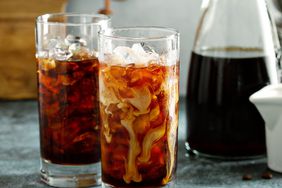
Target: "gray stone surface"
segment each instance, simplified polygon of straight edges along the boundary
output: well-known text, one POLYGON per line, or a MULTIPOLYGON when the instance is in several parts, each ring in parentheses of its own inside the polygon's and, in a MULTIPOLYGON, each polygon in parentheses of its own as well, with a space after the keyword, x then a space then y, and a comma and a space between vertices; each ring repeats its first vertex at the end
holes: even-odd
MULTIPOLYGON (((35 101, 3 102, 0 102, 0 188, 41 188, 48 187, 40 182, 38 173, 39 169, 39 147, 38 124, 37 105, 35 101)), ((282 175, 277 173, 273 173, 273 179, 269 180, 265 180, 261 179, 261 174, 266 170, 266 160, 264 159, 237 162, 239 161, 216 161, 200 158, 191 158, 185 157, 184 141, 185 133, 185 128, 186 122, 183 103, 181 105, 180 117, 179 140, 178 167, 176 184, 176 188, 191 188, 220 187, 244 188, 255 187, 275 188, 282 187, 282 175), (249 181, 241 181, 242 175, 246 173, 252 174, 253 179, 249 181)))

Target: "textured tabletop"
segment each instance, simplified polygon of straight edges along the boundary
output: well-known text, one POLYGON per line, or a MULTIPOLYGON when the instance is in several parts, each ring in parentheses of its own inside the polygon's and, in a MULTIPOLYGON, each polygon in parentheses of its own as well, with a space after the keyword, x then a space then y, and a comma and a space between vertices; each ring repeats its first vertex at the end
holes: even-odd
MULTIPOLYGON (((49 187, 40 182, 38 173, 39 171, 39 147, 38 122, 37 105, 35 101, 21 101, 17 102, 0 102, 0 188, 37 188, 49 187)), ((200 158, 191 158, 185 157, 184 143, 186 122, 183 103, 181 103, 180 116, 178 159, 178 168, 177 173, 176 188, 191 188, 218 187, 232 187, 236 188, 261 187, 271 188, 278 187, 282 187, 282 174, 273 173, 273 178, 269 180, 262 179, 261 176, 266 169, 266 159, 230 162, 224 161, 216 161, 200 158), (252 174, 252 180, 248 181, 242 181, 242 174, 252 174)))

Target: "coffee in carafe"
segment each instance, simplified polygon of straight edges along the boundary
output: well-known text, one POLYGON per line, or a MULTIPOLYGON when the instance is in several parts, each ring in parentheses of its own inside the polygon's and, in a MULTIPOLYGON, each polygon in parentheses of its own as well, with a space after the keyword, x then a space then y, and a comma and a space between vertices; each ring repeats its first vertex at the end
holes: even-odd
POLYGON ((265 154, 265 144, 264 121, 255 107, 249 100, 249 96, 267 85, 278 82, 276 67, 275 51, 271 24, 268 14, 265 2, 258 0, 251 0, 247 1, 241 0, 211 0, 209 1, 204 1, 202 9, 203 13, 198 28, 191 58, 188 78, 187 97, 187 106, 188 128, 186 144, 188 150, 201 154, 205 156, 228 159, 237 159, 250 158, 263 155, 265 154), (237 14, 240 9, 240 15, 237 14))

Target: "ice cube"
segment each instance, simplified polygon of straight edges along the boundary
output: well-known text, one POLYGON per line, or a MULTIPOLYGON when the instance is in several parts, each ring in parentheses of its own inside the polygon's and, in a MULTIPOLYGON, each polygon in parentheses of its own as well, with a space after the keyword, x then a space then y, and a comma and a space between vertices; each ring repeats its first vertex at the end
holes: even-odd
POLYGON ((67 35, 64 41, 65 41, 65 44, 69 46, 74 43, 79 43, 80 37, 79 37, 72 35, 68 34, 70 35, 67 35))
POLYGON ((79 38, 79 44, 80 42, 81 46, 87 46, 87 41, 85 39, 81 38, 80 40, 79 38))
POLYGON ((61 42, 57 39, 50 39, 48 42, 48 47, 46 47, 50 50, 54 49, 58 43, 59 43, 61 42))
POLYGON ((136 43, 132 45, 132 49, 134 52, 135 53, 139 56, 145 56, 146 54, 146 53, 141 44, 140 43, 136 43))
POLYGON ((113 63, 118 62, 125 64, 129 64, 136 63, 138 59, 138 56, 137 55, 131 48, 123 46, 119 46, 114 49, 114 55, 113 59, 118 60, 116 59, 120 60, 118 61, 113 62, 113 63))
POLYGON ((88 59, 94 56, 95 58, 94 53, 96 52, 93 52, 91 53, 88 48, 82 46, 79 44, 75 43, 69 46, 69 50, 72 54, 72 59, 88 59))
POLYGON ((152 47, 148 45, 143 45, 143 48, 145 52, 150 53, 156 53, 153 48, 154 47, 152 47))
POLYGON ((73 55, 72 52, 69 51, 69 49, 68 45, 65 45, 67 44, 60 42, 62 43, 57 43, 54 49, 51 50, 51 52, 53 56, 55 59, 63 61, 66 60, 70 59, 72 56, 73 55))
POLYGON ((120 46, 116 47, 113 52, 112 56, 110 59, 111 63, 116 64, 123 64, 127 65, 132 64, 144 66, 147 66, 149 62, 155 61, 153 62, 158 62, 159 58, 159 56, 153 49, 148 46, 144 49, 141 43, 134 43, 130 49, 130 47, 120 46), (144 50, 146 49, 147 51, 144 50))
POLYGON ((63 40, 59 38, 51 38, 45 43, 47 44, 46 48, 48 55, 49 58, 52 58, 58 60, 65 60, 69 59, 72 55, 69 51, 68 49, 68 45, 65 44, 64 40, 63 40))
POLYGON ((114 63, 118 63, 117 62, 127 65, 129 64, 142 65, 146 66, 149 62, 153 60, 157 60, 159 57, 157 53, 151 51, 147 53, 144 49, 140 43, 135 43, 137 44, 133 44, 131 48, 123 46, 119 46, 114 49, 113 54, 112 60, 116 60, 112 62, 114 63), (118 59, 120 61, 115 61, 118 59))
POLYGON ((159 58, 159 56, 153 49, 153 48, 147 45, 141 44, 142 43, 137 43, 132 46, 133 51, 138 55, 139 62, 144 64, 146 65, 150 62, 158 62, 159 58))
POLYGON ((60 56, 66 55, 62 58, 67 58, 67 59, 71 58, 78 59, 84 58, 88 58, 91 54, 88 48, 86 48, 87 43, 86 40, 78 36, 71 35, 67 35, 67 36, 64 40, 65 48, 63 48, 65 53, 66 54, 60 54, 60 56))
POLYGON ((72 44, 68 47, 68 50, 73 53, 78 53, 80 51, 81 47, 80 43, 74 43, 72 44))

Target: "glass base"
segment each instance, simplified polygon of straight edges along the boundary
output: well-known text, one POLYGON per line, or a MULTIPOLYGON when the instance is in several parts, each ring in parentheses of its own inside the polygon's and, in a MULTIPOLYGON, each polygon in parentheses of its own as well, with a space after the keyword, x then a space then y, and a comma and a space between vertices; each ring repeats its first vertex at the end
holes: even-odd
POLYGON ((186 142, 185 145, 187 153, 186 154, 187 157, 195 157, 200 156, 198 157, 203 157, 211 159, 220 160, 232 161, 241 160, 252 160, 262 158, 266 156, 265 154, 260 155, 246 156, 226 156, 214 155, 200 152, 196 150, 191 149, 189 145, 190 144, 186 142))
MULTIPOLYGON (((173 181, 172 181, 166 185, 160 186, 135 186, 133 187, 142 188, 176 188, 175 182, 173 181)), ((119 186, 117 187, 113 185, 106 183, 102 182, 102 188, 131 188, 130 186, 126 186, 122 187, 119 186)))
POLYGON ((101 177, 100 162, 92 164, 86 165, 74 165, 76 166, 68 165, 63 165, 53 164, 43 159, 41 161, 41 180, 45 183, 51 186, 58 187, 83 187, 96 186, 101 185, 101 177))

